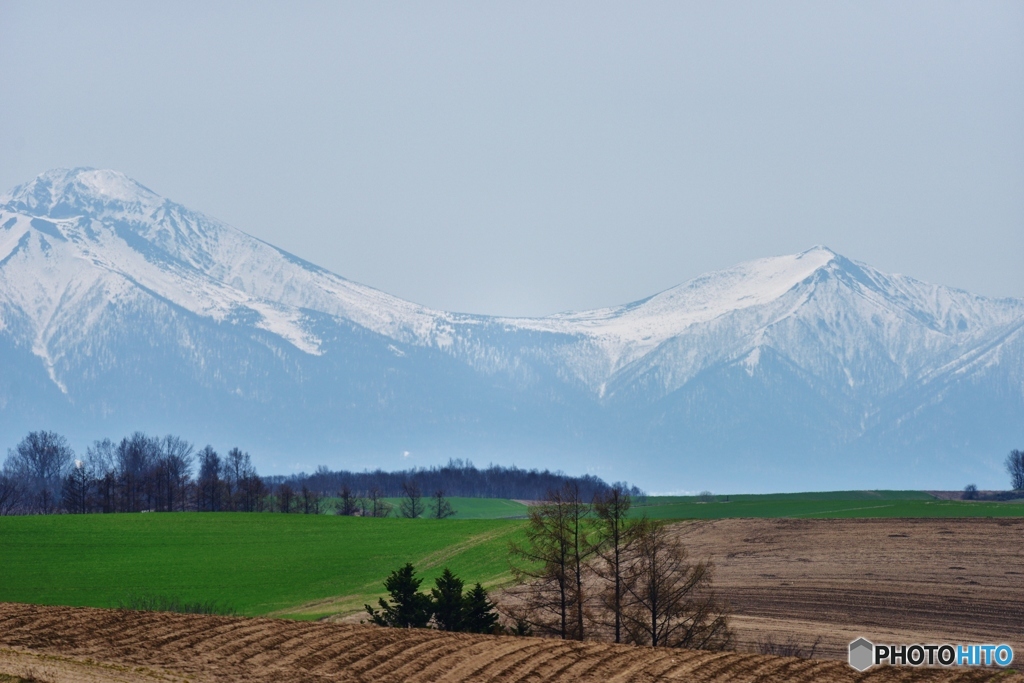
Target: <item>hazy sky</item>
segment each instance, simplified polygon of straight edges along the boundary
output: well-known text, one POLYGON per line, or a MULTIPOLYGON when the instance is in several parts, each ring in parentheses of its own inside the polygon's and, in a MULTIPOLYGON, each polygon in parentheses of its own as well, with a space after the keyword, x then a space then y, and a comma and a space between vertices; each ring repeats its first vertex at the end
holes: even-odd
POLYGON ((429 306, 469 312, 522 315, 620 304, 652 294, 704 272, 756 257, 801 251, 818 243, 886 270, 994 296, 1024 296, 1024 2, 721 2, 441 3, 16 2, 0 0, 0 192, 52 167, 82 165, 121 170, 154 190, 350 278, 429 306))

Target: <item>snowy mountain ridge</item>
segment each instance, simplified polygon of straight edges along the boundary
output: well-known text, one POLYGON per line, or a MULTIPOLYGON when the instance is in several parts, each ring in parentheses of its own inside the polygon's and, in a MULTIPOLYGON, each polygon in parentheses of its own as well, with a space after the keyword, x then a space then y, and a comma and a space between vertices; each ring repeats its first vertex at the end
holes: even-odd
MULTIPOLYGON (((616 307, 533 318, 492 317, 436 311, 345 279, 169 200, 114 170, 54 169, 0 197, 0 335, 27 376, 0 387, 0 415, 20 399, 16 385, 47 395, 46 382, 32 378, 27 351, 65 402, 41 398, 33 413, 116 419, 126 410, 106 394, 115 377, 144 381, 159 398, 131 409, 144 416, 186 401, 179 391, 194 391, 218 410, 228 395, 241 412, 270 410, 281 401, 307 405, 317 390, 326 402, 292 418, 308 429, 343 414, 360 431, 359 444, 374 443, 366 420, 392 431, 401 414, 403 439, 417 443, 459 442, 461 449, 536 439, 562 443, 648 440, 655 451, 690 447, 684 435, 700 434, 697 445, 731 441, 719 431, 761 419, 819 434, 812 450, 840 449, 899 433, 898 442, 931 442, 951 427, 929 423, 909 437, 899 427, 948 408, 965 392, 1002 402, 1012 423, 1024 401, 1024 299, 992 299, 879 271, 818 246, 799 254, 761 259, 704 275, 640 301, 616 307), (347 400, 312 388, 318 377, 346 386, 347 400), (179 390, 164 387, 164 372, 183 378, 179 390), (767 404, 741 405, 760 392, 776 397, 767 404), (447 409, 405 404, 414 396, 447 409), (821 423, 804 423, 822 409, 821 423)), ((1020 425, 1006 424, 1005 439, 1021 432, 1020 425)), ((744 448, 757 450, 757 439, 746 439, 744 448)))

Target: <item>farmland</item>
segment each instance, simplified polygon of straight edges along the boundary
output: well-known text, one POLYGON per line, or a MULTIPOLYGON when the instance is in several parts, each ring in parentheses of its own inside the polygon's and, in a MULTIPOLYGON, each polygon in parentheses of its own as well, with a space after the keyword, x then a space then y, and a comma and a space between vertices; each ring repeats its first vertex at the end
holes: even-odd
POLYGON ((728 519, 684 522, 675 527, 693 557, 709 557, 716 563, 716 588, 730 603, 741 648, 754 649, 759 639, 771 634, 776 641, 791 639, 808 647, 820 636, 818 656, 842 658, 849 642, 863 635, 878 642, 1005 642, 1024 653, 1024 519, 1018 518, 933 519, 728 519))
POLYGON ((923 491, 839 491, 833 492, 750 495, 711 496, 708 501, 696 496, 672 496, 650 497, 634 508, 634 514, 642 514, 655 519, 790 518, 907 518, 1024 517, 1024 503, 980 501, 940 500, 923 491))
MULTIPOLYGON (((384 630, 358 625, 361 606, 382 593, 381 582, 389 570, 411 561, 429 583, 446 565, 469 582, 481 581, 499 601, 508 577, 507 544, 524 532, 522 519, 370 519, 324 515, 197 513, 0 517, 4 554, 0 577, 0 615, 0 674, 49 673, 46 681, 239 680, 456 680, 516 680, 532 677, 548 680, 729 680, 738 674, 804 680, 857 680, 841 660, 847 642, 861 636, 892 642, 1007 642, 1023 653, 1021 605, 1024 601, 1024 513, 1021 504, 940 500, 921 492, 841 492, 760 496, 650 497, 635 508, 635 513, 672 520, 692 557, 714 561, 716 590, 730 605, 739 653, 662 652, 589 642, 580 645, 547 640, 384 630), (165 596, 185 601, 214 602, 243 616, 288 617, 268 620, 32 607, 15 603, 113 608, 132 595, 165 596), (813 662, 751 654, 765 638, 817 648, 813 662), (324 617, 351 623, 299 623, 324 617)), ((988 680, 990 671, 903 671, 869 671, 868 680, 988 680)), ((452 504, 464 515, 511 517, 528 509, 515 501, 455 499, 452 504)))
MULTIPOLYGON (((512 500, 455 498, 451 500, 460 517, 446 520, 365 519, 325 515, 294 515, 243 513, 185 513, 0 517, 0 534, 4 547, 3 580, 0 584, 0 601, 104 607, 115 607, 133 596, 165 596, 185 601, 214 602, 241 615, 271 615, 307 618, 351 614, 378 595, 387 572, 407 562, 414 563, 428 583, 446 566, 467 580, 495 589, 508 580, 507 545, 522 529, 523 521, 499 518, 523 516, 528 507, 512 500)), ((754 496, 717 496, 709 503, 695 497, 650 497, 633 512, 660 519, 801 518, 939 518, 1024 516, 1024 505, 1013 503, 943 501, 921 492, 835 492, 754 496)), ((707 548, 710 556, 732 552, 726 547, 707 548)))
POLYGON ((507 574, 506 545, 521 527, 521 522, 498 520, 414 520, 244 513, 176 513, 162 514, 0 517, 0 534, 4 548, 0 601, 114 607, 132 595, 165 595, 188 601, 215 601, 244 615, 269 614, 286 610, 290 616, 315 617, 328 613, 358 610, 366 600, 382 592, 381 583, 389 570, 412 561, 429 581, 446 565, 466 580, 492 585, 507 574))
POLYGON ((1024 676, 981 669, 913 670, 878 667, 859 675, 844 662, 726 652, 721 653, 531 638, 447 633, 424 629, 385 629, 360 625, 297 622, 277 619, 256 619, 0 604, 0 672, 34 677, 52 683, 149 683, 153 681, 231 682, 301 681, 307 683, 419 682, 458 683, 465 681, 529 681, 627 683, 634 681, 792 681, 798 683, 870 681, 884 683, 900 681, 970 683, 999 679, 1000 683, 1024 683, 1024 676))

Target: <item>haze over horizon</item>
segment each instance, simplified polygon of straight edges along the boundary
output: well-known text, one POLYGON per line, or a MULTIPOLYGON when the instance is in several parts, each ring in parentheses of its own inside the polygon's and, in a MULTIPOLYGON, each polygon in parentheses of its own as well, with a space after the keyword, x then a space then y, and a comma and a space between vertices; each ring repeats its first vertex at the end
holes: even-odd
POLYGON ((881 269, 994 297, 1024 297, 1024 86, 1024 7, 1016 3, 887 3, 694 5, 524 4, 507 7, 444 4, 427 6, 306 4, 298 7, 187 3, 172 8, 115 3, 34 3, 0 2, 0 87, 6 95, 0 138, 0 192, 54 167, 116 168, 159 192, 357 282, 439 310, 530 316, 619 305, 752 258, 800 252, 817 243, 881 269))

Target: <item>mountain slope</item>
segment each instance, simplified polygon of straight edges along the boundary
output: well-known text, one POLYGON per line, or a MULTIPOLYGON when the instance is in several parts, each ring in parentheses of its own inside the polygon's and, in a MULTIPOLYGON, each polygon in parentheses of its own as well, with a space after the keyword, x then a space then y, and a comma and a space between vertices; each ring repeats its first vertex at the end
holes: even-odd
POLYGON ((1024 299, 995 300, 878 271, 819 246, 797 255, 763 259, 706 275, 628 306, 528 319, 464 315, 432 310, 352 282, 170 201, 113 170, 52 170, 0 197, 0 390, 0 435, 10 445, 31 428, 61 428, 78 442, 140 428, 248 448, 265 469, 408 465, 407 450, 420 465, 453 455, 594 472, 609 479, 627 478, 654 489, 876 487, 888 476, 902 477, 901 486, 999 485, 998 462, 1024 439, 1024 299), (887 467, 885 477, 867 467, 848 470, 850 460, 887 467))

